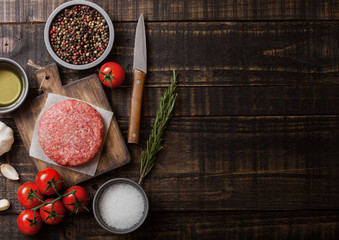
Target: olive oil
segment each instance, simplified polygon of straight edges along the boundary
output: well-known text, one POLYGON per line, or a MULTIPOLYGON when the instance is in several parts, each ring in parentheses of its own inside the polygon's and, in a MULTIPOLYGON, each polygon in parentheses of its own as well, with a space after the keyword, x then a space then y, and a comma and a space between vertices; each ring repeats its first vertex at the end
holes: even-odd
POLYGON ((14 72, 8 69, 4 68, 0 68, 0 106, 6 106, 11 104, 16 101, 19 97, 21 93, 22 89, 22 82, 20 77, 14 72))

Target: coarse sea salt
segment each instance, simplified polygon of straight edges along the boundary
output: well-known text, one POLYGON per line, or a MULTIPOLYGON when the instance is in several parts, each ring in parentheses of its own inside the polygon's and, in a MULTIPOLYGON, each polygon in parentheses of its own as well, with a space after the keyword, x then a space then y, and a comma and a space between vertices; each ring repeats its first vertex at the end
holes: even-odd
POLYGON ((106 224, 117 229, 127 229, 137 224, 142 217, 144 212, 145 204, 142 194, 134 187, 129 184, 123 183, 117 183, 107 188, 102 194, 99 200, 99 213, 106 224))

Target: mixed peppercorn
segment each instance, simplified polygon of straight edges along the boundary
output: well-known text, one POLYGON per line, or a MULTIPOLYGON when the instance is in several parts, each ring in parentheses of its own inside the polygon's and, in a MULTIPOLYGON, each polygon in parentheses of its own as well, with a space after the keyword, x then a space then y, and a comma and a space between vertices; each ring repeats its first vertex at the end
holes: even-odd
POLYGON ((55 18, 51 25, 50 32, 50 42, 53 50, 59 58, 68 63, 78 65, 88 64, 94 61, 102 55, 108 45, 109 39, 109 30, 108 25, 104 17, 99 12, 88 6, 82 5, 77 5, 65 9, 55 18))

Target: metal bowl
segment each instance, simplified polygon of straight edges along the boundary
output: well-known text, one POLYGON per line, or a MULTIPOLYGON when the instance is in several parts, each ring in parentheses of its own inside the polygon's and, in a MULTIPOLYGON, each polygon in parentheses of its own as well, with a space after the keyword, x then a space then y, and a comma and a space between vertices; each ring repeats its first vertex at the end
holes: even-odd
POLYGON ((139 184, 129 179, 125 178, 117 178, 108 181, 103 184, 98 190, 95 195, 93 201, 93 210, 95 218, 99 225, 108 231, 115 234, 126 234, 134 231, 140 227, 142 225, 146 218, 148 214, 149 208, 149 204, 148 199, 146 194, 139 184), (106 224, 105 222, 100 215, 99 208, 99 201, 101 196, 106 189, 111 186, 115 184, 119 184, 122 183, 129 184, 140 192, 144 200, 145 206, 143 215, 139 221, 133 226, 129 228, 125 229, 117 229, 106 224))
POLYGON ((0 114, 7 113, 15 110, 23 103, 26 98, 28 94, 29 84, 27 76, 23 68, 16 62, 10 59, 6 58, 0 58, 0 69, 4 68, 13 72, 20 78, 22 86, 21 92, 18 98, 12 103, 8 105, 0 106, 0 114))
POLYGON ((85 70, 93 67, 97 65, 103 61, 109 54, 113 46, 114 38, 114 28, 111 20, 107 13, 98 5, 94 3, 88 1, 78 0, 73 0, 75 1, 70 1, 63 4, 58 7, 52 12, 47 21, 44 30, 44 39, 46 47, 48 51, 51 56, 56 62, 62 66, 70 69, 79 70, 85 70), (87 64, 79 65, 71 64, 64 61, 57 56, 51 46, 50 41, 49 33, 50 31, 50 27, 55 17, 66 8, 75 5, 85 5, 90 7, 94 9, 100 13, 105 19, 108 25, 109 29, 109 41, 107 46, 104 52, 99 58, 92 62, 87 64))

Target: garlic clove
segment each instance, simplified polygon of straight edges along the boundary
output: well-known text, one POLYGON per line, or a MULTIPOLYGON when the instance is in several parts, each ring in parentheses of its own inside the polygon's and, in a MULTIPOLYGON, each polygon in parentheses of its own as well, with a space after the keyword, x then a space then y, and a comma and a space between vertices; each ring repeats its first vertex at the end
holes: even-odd
POLYGON ((8 164, 2 164, 1 167, 1 172, 3 176, 11 180, 19 180, 19 175, 15 168, 12 165, 8 164))
POLYGON ((10 206, 10 204, 8 200, 6 199, 1 199, 0 202, 0 211, 4 211, 8 209, 10 206))

